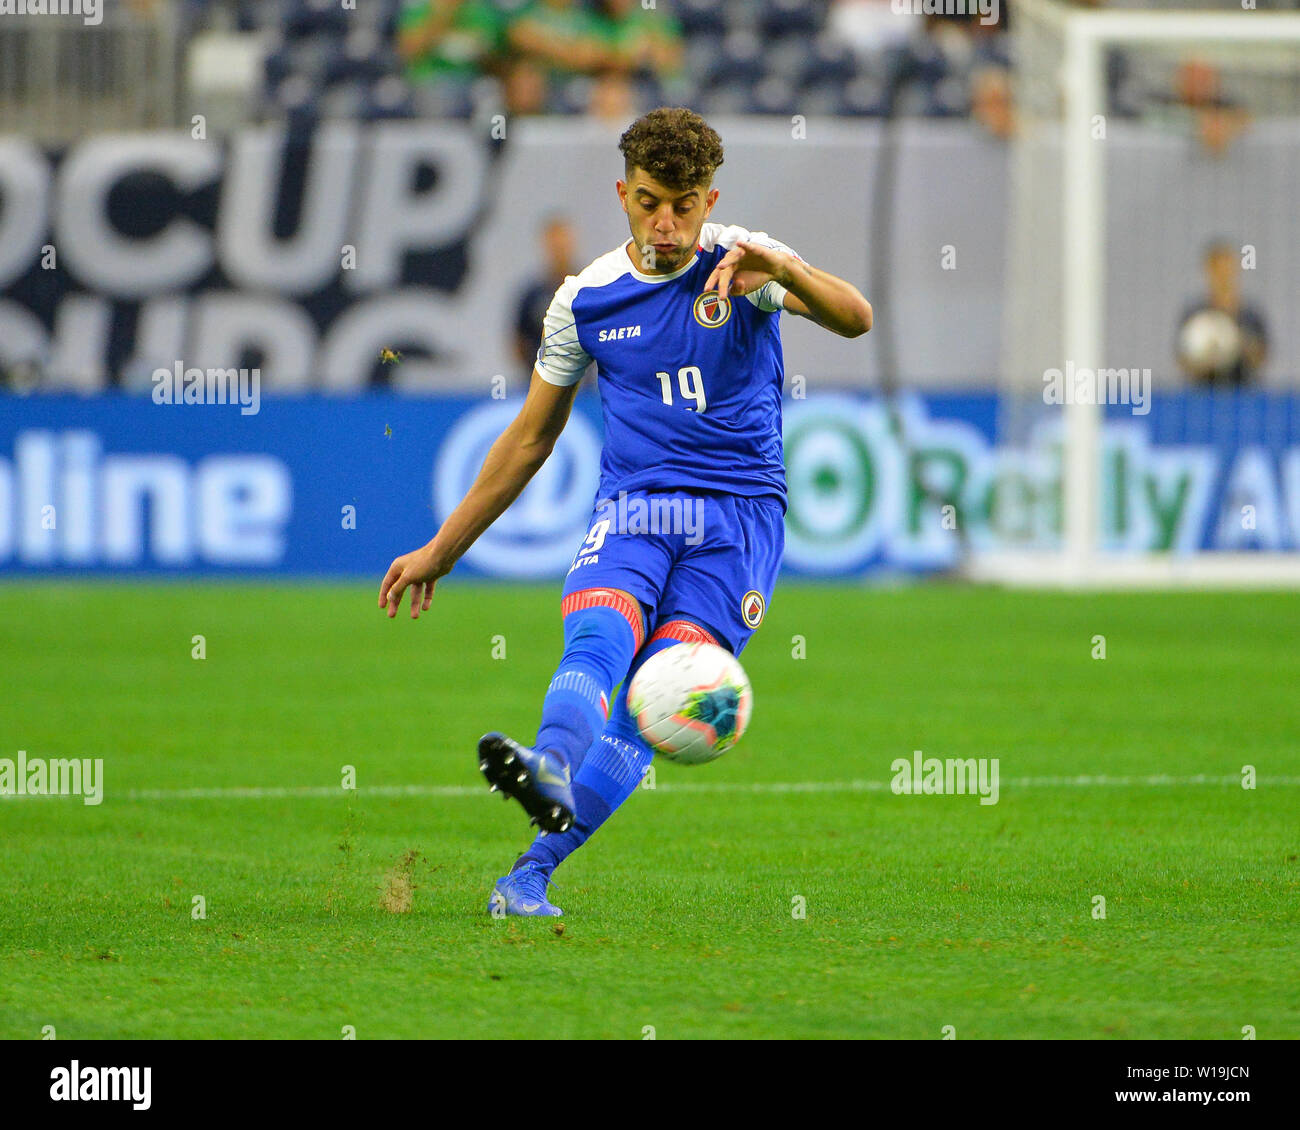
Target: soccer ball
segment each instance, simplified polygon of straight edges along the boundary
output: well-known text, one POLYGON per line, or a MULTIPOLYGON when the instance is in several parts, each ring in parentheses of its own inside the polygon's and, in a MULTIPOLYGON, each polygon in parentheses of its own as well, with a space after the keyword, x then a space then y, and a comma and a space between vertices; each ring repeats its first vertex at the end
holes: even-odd
POLYGON ((752 708, 752 691, 746 674, 734 656, 723 648, 704 642, 672 645, 648 659, 633 678, 628 693, 629 708, 643 739, 657 752, 682 764, 701 764, 717 758, 740 739, 748 724, 752 708))
POLYGON ((1179 337, 1179 350, 1185 360, 1199 374, 1207 374, 1233 367, 1241 357, 1243 345, 1241 332, 1235 319, 1221 310, 1206 308, 1192 315, 1182 327, 1179 337))

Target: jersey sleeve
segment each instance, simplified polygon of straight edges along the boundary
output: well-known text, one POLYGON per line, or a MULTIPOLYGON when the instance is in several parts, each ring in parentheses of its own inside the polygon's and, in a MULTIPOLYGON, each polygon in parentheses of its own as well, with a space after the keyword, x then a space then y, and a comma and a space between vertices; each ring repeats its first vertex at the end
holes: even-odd
MULTIPOLYGON (((776 312, 784 309, 783 300, 788 290, 773 279, 746 297, 761 310, 769 312, 776 312)), ((750 233, 748 241, 789 254, 802 262, 802 257, 790 247, 762 232, 750 233)))
POLYGON ((544 319, 543 335, 536 361, 538 374, 549 383, 560 386, 570 386, 578 383, 593 359, 581 346, 572 306, 573 299, 578 289, 576 276, 569 276, 555 293, 544 319))
MULTIPOLYGON (((764 232, 752 232, 738 226, 705 225, 705 238, 729 251, 734 247, 737 241, 751 242, 789 254, 800 261, 804 261, 800 255, 787 245, 773 238, 764 232)), ((766 312, 778 312, 784 308, 783 301, 787 290, 773 279, 745 297, 756 307, 766 312)))

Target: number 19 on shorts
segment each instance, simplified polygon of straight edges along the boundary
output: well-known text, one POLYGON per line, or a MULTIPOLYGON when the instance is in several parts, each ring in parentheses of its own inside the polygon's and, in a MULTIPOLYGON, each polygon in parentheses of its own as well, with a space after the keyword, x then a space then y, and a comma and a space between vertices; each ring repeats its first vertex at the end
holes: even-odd
MULTIPOLYGON (((686 406, 687 411, 705 412, 707 405, 703 384, 701 371, 697 366, 689 365, 679 369, 677 375, 677 386, 683 401, 695 401, 695 407, 686 406)), ((663 403, 670 405, 674 404, 673 393, 673 378, 669 373, 660 371, 656 375, 661 384, 663 403)))

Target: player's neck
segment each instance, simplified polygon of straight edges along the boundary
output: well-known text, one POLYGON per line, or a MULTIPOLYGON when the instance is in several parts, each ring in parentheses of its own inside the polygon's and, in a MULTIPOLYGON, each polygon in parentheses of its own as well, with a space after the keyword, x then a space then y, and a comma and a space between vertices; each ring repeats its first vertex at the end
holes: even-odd
POLYGON ((1226 287, 1212 287, 1210 293, 1210 304, 1216 308, 1232 314, 1236 314, 1240 305, 1239 290, 1235 287, 1230 286, 1226 287))

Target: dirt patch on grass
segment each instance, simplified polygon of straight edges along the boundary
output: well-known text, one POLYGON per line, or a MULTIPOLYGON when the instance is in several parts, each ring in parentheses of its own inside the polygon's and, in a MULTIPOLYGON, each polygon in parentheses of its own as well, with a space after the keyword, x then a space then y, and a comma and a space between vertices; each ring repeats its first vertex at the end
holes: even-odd
POLYGON ((412 910, 414 896, 417 886, 415 879, 415 870, 422 857, 416 850, 407 851, 387 872, 380 887, 379 906, 385 911, 396 914, 408 913, 412 910))

